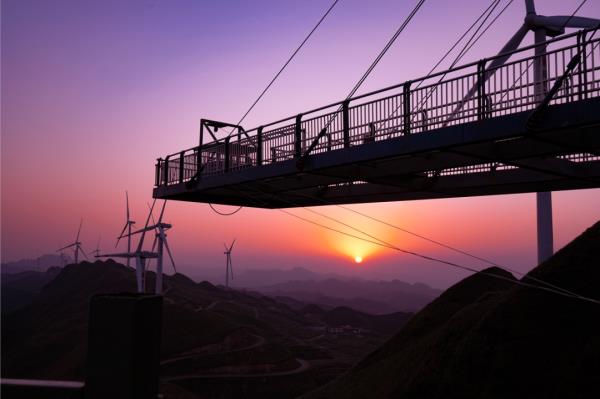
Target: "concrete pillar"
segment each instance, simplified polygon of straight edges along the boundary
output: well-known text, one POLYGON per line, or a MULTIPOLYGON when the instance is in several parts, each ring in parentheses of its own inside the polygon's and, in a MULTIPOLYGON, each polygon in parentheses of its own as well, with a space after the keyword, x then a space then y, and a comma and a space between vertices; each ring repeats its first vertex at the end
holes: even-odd
POLYGON ((91 300, 85 390, 85 399, 121 398, 126 399, 156 399, 158 391, 162 312, 162 297, 157 295, 135 294, 116 294, 96 295, 91 300))

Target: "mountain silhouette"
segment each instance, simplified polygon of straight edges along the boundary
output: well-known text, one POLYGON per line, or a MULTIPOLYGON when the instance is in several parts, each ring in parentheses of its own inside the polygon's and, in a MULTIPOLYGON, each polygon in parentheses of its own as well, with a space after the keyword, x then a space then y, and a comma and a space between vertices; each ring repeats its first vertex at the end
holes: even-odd
POLYGON ((12 274, 2 274, 1 285, 1 309, 2 313, 8 313, 16 310, 30 303, 46 284, 51 281, 59 274, 61 269, 54 265, 43 272, 39 271, 25 271, 12 274))
POLYGON ((287 296, 308 303, 315 303, 327 307, 349 307, 364 312, 378 314, 385 314, 399 311, 408 312, 418 311, 442 293, 440 291, 421 283, 411 284, 397 280, 387 281, 374 281, 354 279, 324 278, 326 279, 296 280, 256 288, 260 291, 273 296, 287 296))
MULTIPOLYGON (((302 398, 508 398, 581 398, 600 397, 600 305, 510 283, 512 275, 497 268, 491 268, 467 278, 453 286, 412 318, 399 333, 337 380, 302 398), (505 280, 491 278, 489 274, 501 275, 505 280)), ((600 299, 600 221, 528 274, 591 298, 600 299)), ((525 277, 522 281, 536 283, 525 277)))
MULTIPOLYGON (((224 288, 207 282, 196 283, 185 275, 177 274, 164 277, 163 323, 161 351, 161 391, 166 392, 179 392, 183 390, 211 397, 207 392, 229 392, 229 397, 291 398, 315 388, 337 376, 362 357, 384 342, 408 320, 411 314, 402 313, 376 316, 346 309, 344 323, 352 326, 341 333, 329 330, 337 325, 336 313, 340 310, 323 311, 315 318, 263 294, 224 288), (228 384, 230 378, 240 378, 243 384, 228 384), (291 385, 286 378, 294 380, 291 385)), ((135 271, 123 265, 109 260, 67 265, 45 284, 30 303, 12 312, 2 314, 2 376, 14 378, 59 379, 85 379, 89 301, 92 295, 99 293, 135 291, 135 271)), ((147 275, 147 287, 153 287, 155 275, 151 271, 147 275)))
POLYGON ((17 261, 2 263, 0 266, 1 274, 13 274, 28 271, 33 271, 44 272, 50 268, 56 266, 61 266, 66 263, 70 263, 72 259, 69 255, 65 254, 61 255, 53 254, 46 254, 34 259, 22 259, 17 261))

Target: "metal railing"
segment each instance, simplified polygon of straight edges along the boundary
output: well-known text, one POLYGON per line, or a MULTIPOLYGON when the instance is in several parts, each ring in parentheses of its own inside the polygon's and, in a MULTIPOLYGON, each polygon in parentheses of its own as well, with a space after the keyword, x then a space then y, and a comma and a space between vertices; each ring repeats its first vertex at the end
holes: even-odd
POLYGON ((441 72, 422 78, 361 95, 345 101, 338 102, 246 131, 244 135, 239 134, 205 144, 158 159, 156 166, 155 185, 169 185, 292 159, 299 159, 307 154, 307 149, 311 148, 310 154, 328 152, 412 134, 429 134, 436 129, 535 109, 543 99, 544 95, 563 74, 574 57, 580 56, 578 64, 553 97, 549 104, 562 104, 600 96, 600 38, 594 38, 593 30, 585 30, 544 42, 547 50, 540 63, 547 71, 547 80, 534 82, 534 45, 441 72), (513 60, 493 69, 485 67, 491 60, 511 54, 513 60))

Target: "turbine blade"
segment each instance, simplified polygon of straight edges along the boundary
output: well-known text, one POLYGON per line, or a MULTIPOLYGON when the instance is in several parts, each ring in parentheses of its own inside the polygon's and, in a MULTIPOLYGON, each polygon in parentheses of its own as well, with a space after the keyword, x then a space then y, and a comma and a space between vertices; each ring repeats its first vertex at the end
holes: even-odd
POLYGON ((229 249, 229 251, 231 251, 236 241, 236 239, 235 237, 229 249))
POLYGON ((577 16, 545 16, 537 15, 534 20, 536 25, 540 25, 553 28, 559 28, 564 26, 572 28, 597 28, 600 24, 600 20, 592 18, 581 17, 577 16))
POLYGON ((80 232, 82 227, 83 219, 81 219, 77 235, 76 242, 79 241, 80 232))
POLYGON ((150 211, 146 220, 145 226, 142 232, 138 246, 137 251, 140 252, 143 246, 143 242, 145 237, 145 233, 148 227, 148 226, 152 212, 156 202, 156 199, 154 199, 150 211))
POLYGON ((88 259, 89 261, 89 259, 86 254, 81 245, 78 245, 79 249, 87 261, 88 259))
POLYGON ((164 213, 167 201, 168 200, 164 200, 160 215, 158 221, 159 225, 162 221, 162 220, 164 213))
POLYGON ((128 223, 130 219, 129 203, 128 198, 128 193, 126 190, 126 219, 128 223))
POLYGON ((528 14, 537 12, 535 10, 534 0, 525 0, 526 13, 528 14))
POLYGON ((108 257, 127 258, 132 258, 137 257, 133 254, 129 253, 112 253, 108 254, 100 254, 96 256, 99 257, 108 257))
POLYGON ((163 241, 163 242, 168 254, 171 261, 171 263, 175 272, 177 273, 177 271, 175 263, 173 259, 171 251, 167 241, 166 238, 163 241))
POLYGON ((231 279, 233 280, 234 276, 233 275, 233 268, 231 255, 230 254, 229 261, 229 266, 231 279))
MULTIPOLYGON (((155 226, 157 224, 153 216, 153 214, 151 215, 152 221, 152 222, 155 226)), ((148 208, 151 209, 151 207, 149 203, 147 203, 148 208)))
POLYGON ((118 237, 116 243, 115 248, 117 247, 119 242, 122 237, 123 239, 123 235, 127 229, 128 225, 128 223, 126 223, 122 231, 118 237))
MULTIPOLYGON (((497 55, 501 55, 505 53, 511 52, 517 49, 524 38, 529 31, 529 29, 524 23, 502 48, 497 55)), ((489 66, 486 67, 487 70, 492 70, 504 64, 508 59, 511 55, 506 55, 497 58, 492 61, 489 66)))
MULTIPOLYGON (((152 246, 151 252, 154 253, 155 248, 157 241, 158 238, 155 234, 154 240, 152 246)), ((149 265, 151 260, 151 259, 149 259, 148 262, 149 265)))
MULTIPOLYGON (((523 24, 519 29, 503 47, 498 53, 499 57, 496 58, 485 68, 487 72, 484 75, 484 82, 488 80, 492 76, 493 76, 497 69, 505 63, 510 58, 511 54, 502 55, 502 54, 509 53, 517 49, 529 30, 529 27, 523 24)), ((475 83, 467 93, 464 98, 460 101, 446 120, 444 126, 453 121, 457 114, 459 114, 465 105, 477 91, 477 85, 475 83)))
POLYGON ((123 238, 135 235, 146 232, 147 231, 153 230, 157 227, 154 225, 153 225, 131 232, 131 234, 125 234, 119 237, 119 238, 123 238))
POLYGON ((71 244, 57 250, 57 252, 61 251, 65 249, 67 249, 76 245, 76 243, 72 243, 74 244, 71 244))

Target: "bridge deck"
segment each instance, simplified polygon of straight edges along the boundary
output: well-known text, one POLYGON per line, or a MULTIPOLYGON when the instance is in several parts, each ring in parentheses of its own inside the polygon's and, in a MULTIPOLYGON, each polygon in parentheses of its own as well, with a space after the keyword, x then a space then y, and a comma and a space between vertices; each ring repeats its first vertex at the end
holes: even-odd
POLYGON ((493 69, 486 69, 487 60, 351 99, 247 131, 237 125, 235 135, 219 140, 215 137, 216 128, 233 126, 213 121, 203 121, 202 129, 213 136, 214 141, 161 159, 156 164, 155 198, 272 208, 359 202, 393 201, 600 187, 600 39, 586 40, 587 31, 548 42, 549 50, 542 63, 548 71, 548 80, 534 83, 532 68, 534 57, 526 54, 532 47, 519 50, 512 55, 515 60, 493 69), (542 99, 536 92, 548 93, 562 76, 566 79, 552 96, 549 107, 539 110, 542 99), (567 64, 579 54, 580 60, 572 72, 566 75, 567 64), (536 118, 531 120, 532 111, 537 109, 536 118))

